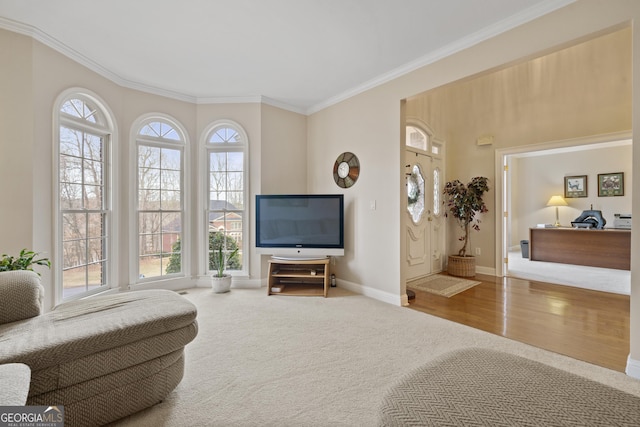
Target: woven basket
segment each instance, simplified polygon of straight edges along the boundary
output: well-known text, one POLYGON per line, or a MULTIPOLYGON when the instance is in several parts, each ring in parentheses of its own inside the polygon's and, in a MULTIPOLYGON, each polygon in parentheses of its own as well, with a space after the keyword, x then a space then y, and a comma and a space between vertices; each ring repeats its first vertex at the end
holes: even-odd
POLYGON ((449 255, 448 260, 447 271, 449 275, 461 277, 470 277, 475 276, 475 271, 476 261, 475 257, 471 256, 467 256, 463 257, 455 255, 449 255))

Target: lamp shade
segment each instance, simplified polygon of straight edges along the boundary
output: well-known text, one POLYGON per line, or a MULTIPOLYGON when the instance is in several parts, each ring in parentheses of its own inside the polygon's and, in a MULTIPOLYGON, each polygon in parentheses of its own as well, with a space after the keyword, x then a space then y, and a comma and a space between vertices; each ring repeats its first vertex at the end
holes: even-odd
POLYGON ((551 197, 547 203, 547 206, 568 206, 568 204, 561 195, 555 195, 551 197))

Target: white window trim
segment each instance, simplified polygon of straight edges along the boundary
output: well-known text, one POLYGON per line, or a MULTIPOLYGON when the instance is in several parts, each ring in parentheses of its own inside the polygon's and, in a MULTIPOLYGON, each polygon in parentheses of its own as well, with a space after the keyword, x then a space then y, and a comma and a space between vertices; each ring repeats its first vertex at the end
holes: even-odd
POLYGON ((203 131, 200 138, 200 162, 199 166, 200 184, 199 194, 203 198, 197 213, 199 228, 197 234, 197 243, 200 254, 198 263, 199 277, 208 277, 208 238, 206 234, 208 229, 208 220, 207 215, 209 199, 208 158, 208 151, 215 146, 207 142, 214 129, 226 126, 232 128, 238 132, 244 142, 242 147, 244 162, 243 169, 244 195, 243 239, 242 250, 244 255, 242 269, 233 271, 226 271, 234 277, 249 277, 250 251, 249 245, 250 239, 250 215, 251 211, 249 202, 250 198, 249 177, 249 138, 243 126, 233 120, 221 119, 210 123, 203 131))
POLYGON ((54 102, 53 113, 53 146, 52 167, 53 175, 52 179, 53 209, 53 255, 52 274, 54 286, 54 307, 64 302, 107 291, 117 287, 118 257, 116 257, 119 240, 119 228, 117 199, 119 201, 119 177, 118 162, 113 160, 118 158, 118 131, 113 112, 105 101, 99 96, 90 90, 75 86, 60 93, 54 102), (106 199, 107 209, 110 213, 107 217, 107 229, 109 233, 107 237, 107 277, 106 286, 95 290, 89 291, 63 299, 62 261, 62 253, 61 244, 62 234, 60 217, 59 184, 60 126, 65 120, 61 118, 60 110, 65 101, 75 98, 85 98, 96 104, 106 121, 104 128, 100 126, 94 126, 85 124, 87 128, 91 128, 105 134, 108 141, 106 151, 107 155, 105 188, 107 192, 106 199))
POLYGON ((138 270, 138 254, 139 250, 137 205, 138 189, 138 179, 137 174, 138 160, 137 156, 139 133, 143 126, 152 121, 163 121, 169 123, 180 135, 181 141, 168 140, 164 143, 157 144, 162 140, 150 137, 149 140, 150 144, 169 148, 179 146, 183 148, 182 163, 182 180, 181 189, 183 200, 183 226, 182 236, 191 236, 191 194, 190 155, 188 134, 185 127, 176 119, 169 115, 161 113, 147 113, 137 118, 132 124, 130 131, 130 180, 129 203, 130 208, 128 213, 130 234, 129 249, 129 287, 133 289, 144 289, 157 288, 178 289, 185 286, 186 278, 190 277, 191 267, 191 252, 192 242, 188 239, 184 239, 181 245, 182 261, 182 272, 163 276, 158 276, 140 280, 138 270))

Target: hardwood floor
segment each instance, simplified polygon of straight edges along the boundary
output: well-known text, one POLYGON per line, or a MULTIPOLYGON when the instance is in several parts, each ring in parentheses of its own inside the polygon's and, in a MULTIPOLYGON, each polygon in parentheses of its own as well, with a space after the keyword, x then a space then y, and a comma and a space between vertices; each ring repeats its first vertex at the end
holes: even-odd
POLYGON ((415 299, 410 301, 410 308, 427 313, 567 356, 618 371, 624 372, 629 350, 630 298, 626 295, 608 293, 515 278, 503 278, 477 274, 474 279, 483 283, 449 298, 409 288, 416 293, 415 299))

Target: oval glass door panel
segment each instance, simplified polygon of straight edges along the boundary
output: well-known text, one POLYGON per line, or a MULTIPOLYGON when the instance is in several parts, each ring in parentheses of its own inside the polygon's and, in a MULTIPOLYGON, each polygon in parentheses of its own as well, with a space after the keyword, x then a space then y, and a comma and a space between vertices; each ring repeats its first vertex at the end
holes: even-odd
POLYGON ((416 224, 420 221, 425 211, 425 180, 419 165, 415 164, 413 167, 408 177, 406 186, 407 190, 407 208, 413 222, 416 224))

